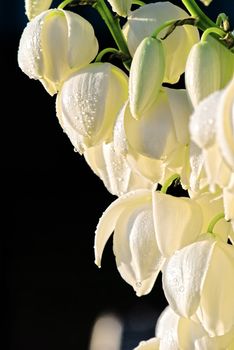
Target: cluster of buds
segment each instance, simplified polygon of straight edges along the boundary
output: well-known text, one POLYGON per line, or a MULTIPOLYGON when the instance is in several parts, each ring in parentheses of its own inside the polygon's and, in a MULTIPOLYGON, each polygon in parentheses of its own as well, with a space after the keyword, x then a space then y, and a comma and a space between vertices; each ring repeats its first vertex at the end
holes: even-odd
MULTIPOLYGON (((98 223, 95 235, 95 262, 100 268, 103 251, 108 240, 113 232, 113 247, 117 268, 122 277, 134 290, 138 297, 150 293, 160 272, 162 273, 163 290, 169 304, 157 322, 155 337, 140 343, 136 350, 159 350, 182 349, 207 350, 234 349, 234 162, 234 55, 231 49, 232 33, 214 23, 207 17, 203 24, 203 13, 195 2, 191 1, 199 11, 196 20, 181 8, 167 1, 145 4, 131 11, 134 0, 108 0, 111 7, 106 6, 104 0, 92 1, 92 6, 97 9, 106 22, 120 50, 110 49, 123 57, 123 65, 117 66, 100 60, 99 46, 93 27, 86 19, 75 13, 63 8, 72 1, 65 0, 57 9, 49 9, 53 1, 25 0, 26 14, 30 20, 21 37, 18 55, 19 66, 29 77, 40 81, 50 95, 57 94, 56 105, 58 121, 77 152, 83 155, 93 172, 100 177, 108 191, 118 197, 106 210, 98 223), (166 192, 175 179, 187 193, 187 197, 178 197, 166 192), (122 29, 110 9, 126 19, 122 29), (179 89, 173 85, 179 81, 183 73, 185 78, 185 89, 179 89), (205 32, 201 37, 196 25, 205 32)), ((203 4, 207 5, 212 1, 204 0, 203 4)))

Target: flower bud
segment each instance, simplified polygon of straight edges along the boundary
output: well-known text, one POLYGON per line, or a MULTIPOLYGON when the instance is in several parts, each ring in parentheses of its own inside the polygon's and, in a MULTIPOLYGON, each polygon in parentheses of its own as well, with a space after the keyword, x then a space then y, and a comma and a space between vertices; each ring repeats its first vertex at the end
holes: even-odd
POLYGON ((42 12, 49 9, 51 5, 52 1, 53 0, 25 0, 25 6, 26 14, 29 20, 31 20, 42 12))
POLYGON ((49 94, 53 95, 60 89, 62 84, 68 77, 72 73, 91 62, 98 52, 98 43, 92 27, 90 23, 79 15, 72 12, 60 10, 56 10, 45 11, 28 23, 22 35, 19 46, 18 57, 18 63, 23 72, 33 79, 39 79, 49 94))
MULTIPOLYGON (((177 6, 167 1, 165 2, 160 2, 148 4, 141 7, 136 10, 131 12, 123 29, 123 33, 126 38, 129 50, 133 57, 137 48, 144 38, 151 36, 154 31, 165 22, 174 19, 182 19, 190 17, 186 12, 177 6)), ((165 61, 165 74, 163 80, 164 81, 172 84, 177 82, 184 71, 188 54, 193 45, 199 40, 199 34, 197 28, 189 25, 184 25, 184 26, 176 28, 162 43, 164 49, 165 61)), ((159 38, 163 37, 166 33, 167 29, 160 32, 159 38)))
POLYGON ((133 58, 131 67, 130 71, 129 82, 129 91, 130 109, 132 114, 135 119, 140 119, 142 114, 146 112, 153 104, 157 97, 163 81, 165 68, 165 63, 163 47, 161 41, 157 39, 151 37, 147 37, 141 42, 136 51, 133 58))
POLYGON ((112 10, 118 14, 120 16, 125 17, 127 16, 129 12, 133 1, 131 0, 108 0, 108 1, 112 7, 112 10))
POLYGON ((201 42, 193 46, 189 54, 188 59, 186 64, 185 75, 185 81, 187 90, 193 106, 196 106, 199 102, 212 93, 221 88, 221 77, 219 57, 216 50, 210 42, 201 42))
POLYGON ((80 70, 64 83, 63 87, 57 97, 57 116, 62 127, 67 134, 75 148, 82 154, 88 148, 106 141, 111 141, 114 124, 118 113, 120 109, 127 99, 128 93, 128 81, 127 77, 120 69, 109 63, 94 63, 80 70))
POLYGON ((113 245, 113 250, 116 257, 116 261, 117 267, 123 279, 133 287, 138 296, 144 295, 150 292, 165 260, 161 255, 159 251, 156 243, 152 212, 151 195, 151 191, 147 190, 137 190, 128 193, 120 197, 111 204, 106 210, 99 221, 96 231, 95 240, 95 263, 100 267, 103 250, 109 238, 114 230, 113 245))

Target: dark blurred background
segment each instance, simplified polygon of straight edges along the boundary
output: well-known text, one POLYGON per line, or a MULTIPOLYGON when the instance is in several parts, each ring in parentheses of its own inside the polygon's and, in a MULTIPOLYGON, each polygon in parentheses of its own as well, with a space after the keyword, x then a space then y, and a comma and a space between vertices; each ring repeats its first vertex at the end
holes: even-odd
MULTIPOLYGON (((121 279, 116 269, 111 240, 105 249, 101 271, 94 265, 93 242, 95 228, 101 214, 115 198, 107 192, 102 183, 90 170, 82 157, 75 153, 71 144, 57 122, 54 105, 55 99, 47 94, 40 83, 31 80, 21 72, 17 65, 17 51, 19 39, 27 21, 24 12, 24 0, 1 1, 0 18, 1 50, 1 151, 0 166, 2 177, 1 186, 3 272, 3 289, 5 293, 2 303, 4 309, 6 330, 6 349, 15 350, 35 350, 68 349, 87 350, 93 325, 98 316, 106 312, 113 312, 122 320, 124 328, 121 350, 130 350, 142 339, 146 339, 154 335, 154 325, 159 314, 166 305, 159 278, 152 292, 147 296, 137 299, 132 288, 121 279)), ((113 45, 105 27, 94 11, 85 8, 80 12, 93 23, 101 47, 113 45)), ((213 0, 214 4, 206 10, 214 19, 219 12, 227 11, 234 23, 234 7, 231 1, 223 1, 213 0)), ((177 5, 181 1, 171 1, 177 5)))

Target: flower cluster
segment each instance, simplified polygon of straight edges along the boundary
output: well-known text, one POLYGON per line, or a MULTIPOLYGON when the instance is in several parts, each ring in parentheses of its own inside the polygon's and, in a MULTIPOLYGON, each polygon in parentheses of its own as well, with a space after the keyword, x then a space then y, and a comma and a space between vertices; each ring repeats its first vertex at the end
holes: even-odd
MULTIPOLYGON (((98 223, 95 235, 95 262, 100 268, 103 251, 108 240, 113 232, 113 247, 118 271, 124 280, 132 286, 139 297, 151 291, 159 273, 162 273, 163 289, 169 305, 164 311, 157 323, 155 338, 140 343, 137 350, 204 349, 234 349, 234 109, 234 38, 226 15, 221 14, 215 23, 202 12, 195 0, 181 0, 189 12, 167 1, 145 4, 140 1, 114 0, 75 1, 76 5, 92 5, 105 21, 116 43, 117 48, 107 48, 99 52, 99 45, 92 25, 79 15, 66 9, 73 0, 64 0, 57 9, 49 9, 53 1, 43 0, 25 0, 26 14, 30 20, 21 37, 18 55, 19 67, 31 78, 39 80, 51 96, 57 93, 56 106, 58 121, 77 152, 84 156, 92 171, 100 177, 108 191, 118 197, 106 210, 98 223), (173 182, 187 191, 187 197, 179 197, 166 192, 173 182), (102 62, 109 52, 122 60, 118 67, 109 62, 102 62), (185 88, 179 90, 176 84, 184 74, 185 88), (114 12, 125 18, 122 28, 114 12)), ((204 0, 204 4, 208 5, 212 1, 204 0)))

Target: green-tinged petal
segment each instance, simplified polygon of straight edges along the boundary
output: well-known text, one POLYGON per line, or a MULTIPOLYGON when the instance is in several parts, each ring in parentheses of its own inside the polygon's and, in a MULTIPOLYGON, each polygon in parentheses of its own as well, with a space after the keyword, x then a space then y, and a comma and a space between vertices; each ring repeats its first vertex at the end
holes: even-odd
POLYGON ((143 203, 136 206, 127 208, 120 216, 115 228, 113 248, 116 258, 117 267, 123 279, 132 285, 138 296, 140 296, 149 292, 148 288, 150 283, 151 289, 164 261, 158 249, 155 238, 152 213, 151 202, 143 203))
POLYGON ((231 82, 223 92, 220 100, 219 107, 217 114, 217 119, 216 123, 217 129, 217 141, 222 154, 225 160, 232 170, 234 172, 234 77, 231 82))
POLYGON ((204 327, 210 336, 221 336, 230 331, 234 326, 234 300, 233 296, 234 282, 234 247, 230 245, 217 241, 214 246, 207 271, 205 277, 201 295, 200 304, 197 314, 204 327))
POLYGON ((67 23, 68 38, 69 38, 68 42, 67 53, 67 60, 68 64, 71 69, 76 68, 79 61, 79 68, 86 65, 94 59, 98 52, 98 42, 95 36, 94 30, 91 24, 87 20, 75 13, 68 11, 63 11, 65 15, 67 23))
MULTIPOLYGON (((217 215, 224 212, 224 208, 222 192, 219 188, 216 193, 211 193, 206 191, 204 192, 198 192, 194 194, 191 194, 194 200, 201 208, 203 219, 203 223, 202 227, 201 232, 206 232, 209 225, 212 219, 217 215)), ((232 230, 231 228, 231 224, 224 219, 217 221, 213 233, 223 240, 222 241, 226 242, 229 235, 232 230)))
MULTIPOLYGON (((174 19, 183 19, 189 16, 185 11, 171 3, 167 1, 165 2, 160 2, 148 4, 134 11, 128 16, 128 20, 123 29, 123 32, 126 38, 130 52, 133 56, 138 46, 144 38, 149 36, 160 26, 165 22, 174 19)), ((178 81, 180 76, 184 72, 187 56, 192 46, 199 40, 199 36, 197 28, 190 26, 182 26, 184 27, 179 27, 163 41, 163 45, 165 54, 166 66, 164 78, 164 82, 174 83, 178 81)), ((161 31, 158 37, 160 40, 165 34, 167 30, 167 29, 161 31)))
POLYGON ((156 238, 160 252, 165 256, 170 256, 177 250, 195 241, 201 232, 202 224, 202 213, 198 204, 190 198, 176 197, 159 192, 153 192, 153 214, 156 238), (183 213, 183 220, 181 220, 181 213, 183 213))
POLYGON ((161 349, 160 344, 160 340, 157 338, 152 338, 146 341, 141 341, 137 347, 133 349, 136 350, 159 350, 161 349))
POLYGON ((25 6, 26 14, 29 20, 31 20, 38 15, 44 11, 49 9, 51 5, 52 1, 53 0, 25 0, 25 6))
MULTIPOLYGON (((195 313, 199 305, 204 282, 210 263, 215 242, 216 241, 210 240, 199 241, 183 248, 175 253, 167 262, 164 266, 163 273, 163 287, 165 295, 172 309, 178 314, 185 317, 190 317, 195 313)), ((182 213, 180 215, 181 218, 182 213)))
POLYGON ((189 128, 189 117, 192 113, 192 109, 189 101, 187 93, 185 89, 175 89, 165 88, 165 90, 168 96, 168 100, 171 112, 173 119, 176 135, 178 142, 184 145, 188 144, 190 140, 188 126, 189 128))
POLYGON ((118 14, 119 16, 126 17, 128 14, 130 10, 133 0, 108 0, 108 1, 112 7, 112 10, 118 14))
POLYGON ((186 88, 191 100, 194 107, 198 105, 200 101, 202 101, 206 97, 217 90, 221 89, 221 74, 220 69, 219 58, 218 54, 216 50, 211 43, 207 42, 200 42, 193 46, 189 54, 186 65, 185 74, 185 78, 186 88))
POLYGON ((137 206, 143 202, 146 201, 146 202, 151 200, 151 191, 147 190, 137 190, 128 193, 122 196, 113 202, 105 211, 100 219, 96 229, 95 240, 95 262, 99 267, 101 264, 101 259, 104 248, 108 240, 115 228, 115 226, 120 216, 127 207, 137 206))
POLYGON ((150 189, 152 187, 152 183, 142 176, 138 174, 132 169, 124 156, 115 152, 112 142, 107 144, 105 143, 87 149, 84 154, 86 160, 89 165, 97 176, 99 176, 104 183, 107 189, 113 194, 119 196, 123 194, 133 190, 142 188, 146 188, 150 189))
POLYGON ((141 42, 136 51, 133 58, 129 78, 129 94, 130 108, 132 115, 135 119, 140 119, 144 113, 147 113, 148 109, 152 106, 157 97, 161 87, 163 81, 165 68, 165 61, 163 48, 162 43, 160 40, 151 37, 147 37, 141 42))
POLYGON ((142 116, 140 120, 135 120, 127 110, 125 116, 125 130, 128 141, 132 148, 141 154, 148 157, 159 159, 166 157, 170 153, 171 153, 176 146, 176 138, 173 121, 168 101, 167 95, 163 90, 159 95, 156 101, 150 109, 142 116))

